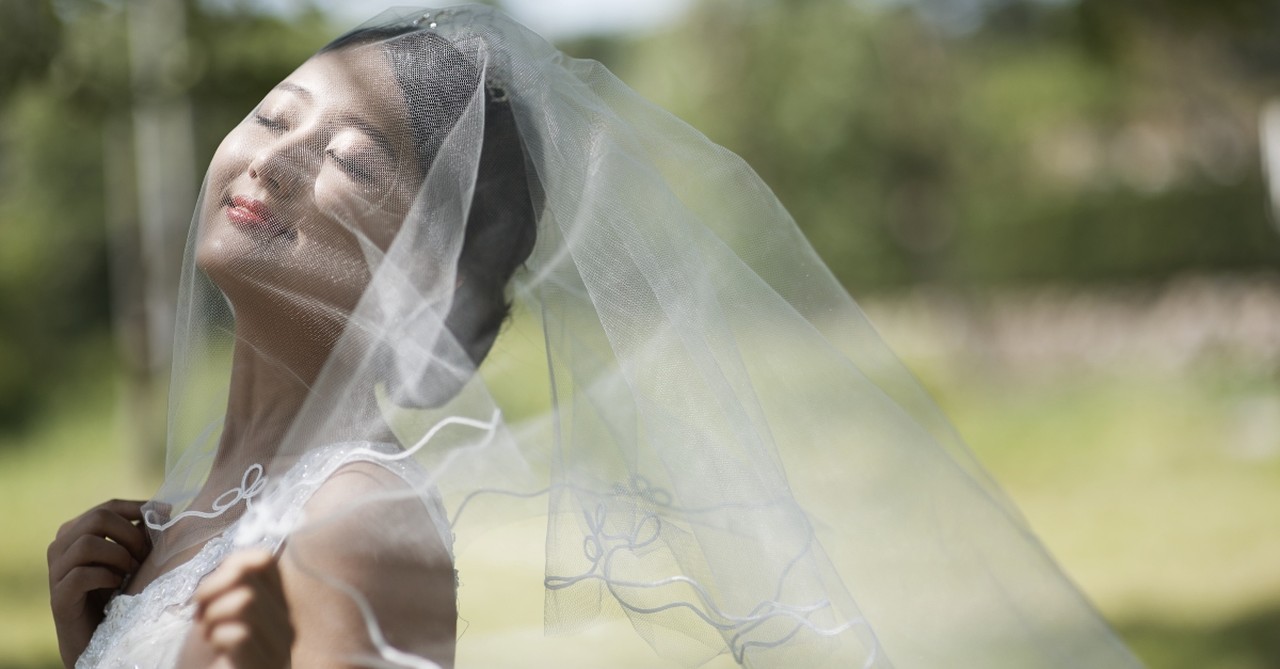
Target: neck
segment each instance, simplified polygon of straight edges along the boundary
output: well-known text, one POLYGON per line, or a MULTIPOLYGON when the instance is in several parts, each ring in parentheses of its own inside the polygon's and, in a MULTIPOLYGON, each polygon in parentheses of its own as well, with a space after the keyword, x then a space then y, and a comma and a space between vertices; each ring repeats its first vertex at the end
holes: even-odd
MULTIPOLYGON (((257 328, 251 323, 237 321, 227 410, 214 468, 235 475, 254 463, 266 465, 277 455, 286 455, 279 450, 287 438, 291 440, 290 449, 299 451, 320 443, 360 438, 385 439, 388 435, 381 421, 372 390, 361 392, 343 382, 346 393, 340 407, 312 406, 305 410, 318 412, 306 418, 303 428, 315 430, 314 434, 305 434, 294 428, 316 382, 333 350, 333 341, 310 341, 294 338, 281 342, 280 328, 257 328), (342 409, 342 421, 334 424, 327 410, 342 409)), ((331 380, 351 373, 333 369, 324 373, 331 380)))
POLYGON ((266 463, 275 455, 302 407, 329 351, 327 347, 318 348, 306 342, 296 342, 292 345, 271 345, 273 333, 237 321, 226 415, 214 468, 231 467, 238 470, 255 463, 266 463))

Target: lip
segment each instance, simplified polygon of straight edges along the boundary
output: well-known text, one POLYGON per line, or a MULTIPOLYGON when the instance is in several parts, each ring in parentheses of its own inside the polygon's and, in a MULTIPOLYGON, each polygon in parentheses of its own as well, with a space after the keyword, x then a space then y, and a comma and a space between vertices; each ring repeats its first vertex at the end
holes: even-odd
POLYGON ((224 205, 228 220, 234 225, 243 229, 256 231, 273 237, 282 234, 287 231, 286 226, 279 222, 269 206, 259 200, 245 196, 233 196, 224 205))

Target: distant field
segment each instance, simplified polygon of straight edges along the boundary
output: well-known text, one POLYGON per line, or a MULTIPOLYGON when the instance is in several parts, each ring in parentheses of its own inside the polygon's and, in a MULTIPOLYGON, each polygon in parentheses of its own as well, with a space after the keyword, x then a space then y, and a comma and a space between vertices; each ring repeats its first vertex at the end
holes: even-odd
MULTIPOLYGON (((919 347, 906 356, 982 460, 1018 504, 1053 553, 1148 664, 1155 669, 1264 669, 1280 666, 1280 384, 1280 377, 1265 365, 1251 366, 1224 358, 1220 364, 1202 361, 1171 369, 1115 362, 1100 366, 1058 366, 1051 370, 1001 370, 987 358, 933 357, 919 347)), ((104 381, 71 403, 53 409, 28 435, 0 440, 0 502, 8 511, 0 538, 0 669, 33 669, 58 666, 47 607, 43 552, 58 523, 105 498, 147 495, 151 484, 133 475, 111 383, 104 381)), ((505 625, 504 607, 535 613, 542 604, 538 588, 519 585, 541 582, 540 562, 510 559, 512 541, 540 543, 538 528, 516 527, 507 536, 475 543, 462 555, 464 635, 459 649, 460 666, 520 665, 520 651, 542 631, 505 625), (504 582, 466 583, 466 564, 486 563, 504 582)), ((624 625, 599 630, 562 647, 564 666, 654 667, 647 650, 624 625)))

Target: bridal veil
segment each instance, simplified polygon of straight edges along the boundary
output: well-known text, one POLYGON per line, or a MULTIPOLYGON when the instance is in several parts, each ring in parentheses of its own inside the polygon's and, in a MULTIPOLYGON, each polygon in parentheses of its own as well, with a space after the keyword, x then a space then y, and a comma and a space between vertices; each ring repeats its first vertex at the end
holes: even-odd
MULTIPOLYGON (((326 48, 347 60, 383 68, 403 99, 368 100, 408 118, 404 135, 378 141, 413 147, 414 166, 381 160, 376 150, 344 160, 365 181, 364 200, 316 209, 352 239, 359 263, 329 258, 319 243, 301 279, 282 258, 308 231, 290 229, 288 210, 253 219, 261 228, 214 281, 203 253, 208 218, 234 204, 207 179, 184 259, 171 389, 165 482, 146 515, 158 555, 177 557, 236 523, 237 542, 287 535, 287 556, 326 586, 359 603, 366 585, 325 571, 335 551, 376 566, 380 555, 343 542, 307 540, 355 516, 366 531, 400 539, 443 530, 463 551, 472 537, 518 519, 546 518, 543 623, 549 633, 579 632, 602 620, 624 616, 658 655, 692 667, 724 653, 748 667, 1131 667, 1139 665, 1054 562, 824 264, 771 191, 741 159, 635 93, 597 63, 570 58, 496 10, 466 7, 441 10, 392 10, 326 48), (226 284, 268 298, 282 330, 296 325, 330 350, 278 444, 236 462, 242 475, 210 504, 206 499, 225 417, 233 345, 249 346, 226 284), (412 472, 409 485, 306 514, 287 504, 255 504, 308 453, 338 443, 412 472), (430 520, 393 511, 398 497, 441 501, 430 520), (396 221, 380 221, 391 191, 409 194, 396 221), (500 329, 510 300, 520 327, 500 329), (347 299, 327 286, 357 288, 347 299)), ((380 633, 397 607, 362 607, 375 652, 357 661, 367 666, 417 666, 410 653, 380 633)), ((303 147, 280 170, 327 158, 325 147, 303 147)), ((457 597, 465 612, 468 582, 485 577, 463 571, 457 597)), ((535 667, 539 648, 521 650, 535 667)))

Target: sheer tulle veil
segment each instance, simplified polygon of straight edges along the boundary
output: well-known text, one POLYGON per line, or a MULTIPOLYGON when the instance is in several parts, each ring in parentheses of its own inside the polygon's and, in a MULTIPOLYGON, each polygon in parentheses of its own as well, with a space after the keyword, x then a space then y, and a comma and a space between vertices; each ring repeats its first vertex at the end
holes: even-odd
MULTIPOLYGON (((658 656, 691 667, 725 653, 749 667, 1133 667, 1137 663, 1050 557, 807 242, 772 192, 741 159, 635 93, 595 62, 572 59, 494 9, 462 7, 385 12, 323 52, 350 64, 352 77, 380 71, 393 95, 365 102, 401 117, 403 133, 378 139, 415 157, 398 163, 376 148, 354 158, 334 154, 333 143, 284 149, 273 163, 279 182, 301 179, 314 194, 329 162, 363 176, 353 198, 285 206, 248 219, 253 234, 222 238, 215 222, 240 201, 211 168, 193 221, 183 269, 170 404, 166 478, 146 517, 158 556, 173 561, 233 525, 240 544, 287 535, 286 555, 325 587, 361 602, 366 586, 325 565, 380 564, 377 550, 326 531, 358 516, 362 527, 412 551, 411 536, 441 531, 463 551, 472 537, 516 519, 546 518, 543 625, 552 633, 582 632, 598 621, 625 616, 658 656), (405 482, 319 511, 267 500, 275 483, 315 452, 339 445, 412 473, 405 482), (270 448, 228 449, 228 391, 240 351, 250 351, 295 377, 305 400, 283 418, 270 448), (436 498, 429 520, 395 511, 398 500, 436 498), (330 237, 291 222, 305 218, 337 231, 330 237), (308 368, 302 351, 324 353, 308 368), (511 302, 517 326, 502 326, 511 302)), ((362 608, 378 656, 368 666, 413 666, 405 646, 377 634, 397 607, 362 608)), ((465 611, 468 581, 485 577, 462 570, 457 598, 465 611)), ((523 654, 536 667, 536 643, 523 654)))

